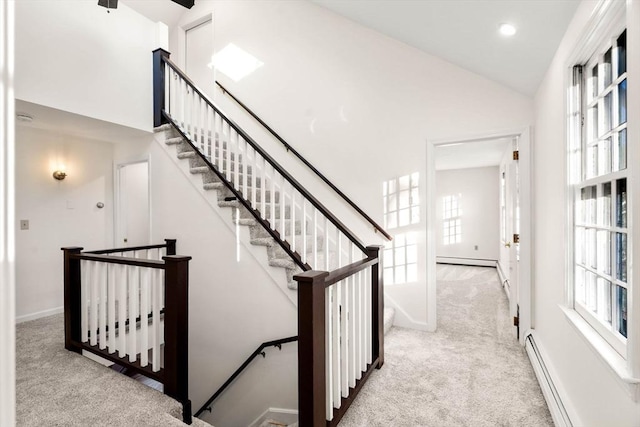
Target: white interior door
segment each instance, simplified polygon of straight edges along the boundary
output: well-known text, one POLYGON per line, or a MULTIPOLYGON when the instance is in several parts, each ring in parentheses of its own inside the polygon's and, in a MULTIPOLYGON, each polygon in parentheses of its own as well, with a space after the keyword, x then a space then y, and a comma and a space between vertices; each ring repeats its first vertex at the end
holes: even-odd
MULTIPOLYGON (((510 153, 508 161, 503 166, 501 179, 503 180, 501 190, 502 194, 501 239, 500 263, 506 280, 505 284, 507 293, 509 297, 510 309, 510 314, 514 317, 518 317, 519 291, 519 272, 520 250, 519 237, 520 219, 519 162, 510 153)), ((518 152, 517 139, 514 139, 512 150, 515 154, 518 152)), ((518 333, 517 327, 515 333, 518 333)))
POLYGON ((148 161, 118 165, 116 169, 116 247, 122 247, 146 245, 150 244, 150 210, 149 187, 149 166, 148 161))
POLYGON ((211 19, 197 24, 185 30, 185 71, 188 77, 193 80, 198 87, 206 93, 209 97, 213 96, 215 83, 213 69, 208 66, 212 62, 213 48, 213 24, 211 19))

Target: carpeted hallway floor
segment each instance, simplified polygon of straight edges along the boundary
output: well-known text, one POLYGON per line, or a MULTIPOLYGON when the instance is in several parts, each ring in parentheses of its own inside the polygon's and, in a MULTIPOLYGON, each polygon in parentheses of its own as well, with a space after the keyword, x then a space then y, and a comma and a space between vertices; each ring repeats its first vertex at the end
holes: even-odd
POLYGON ((508 313, 508 302, 494 268, 437 265, 438 301, 438 330, 434 333, 423 332, 395 327, 385 336, 385 366, 380 370, 375 372, 341 422, 339 427, 390 426, 405 427, 484 426, 553 426, 552 420, 527 356, 513 336, 508 313))
MULTIPOLYGON (((64 349, 64 338, 63 315, 61 314, 19 324, 16 329, 16 398, 17 426, 39 427, 46 426, 110 426, 119 427, 142 426, 184 426, 182 419, 182 405, 162 393, 103 366, 87 358, 64 349)), ((197 426, 209 425, 196 419, 197 426)))

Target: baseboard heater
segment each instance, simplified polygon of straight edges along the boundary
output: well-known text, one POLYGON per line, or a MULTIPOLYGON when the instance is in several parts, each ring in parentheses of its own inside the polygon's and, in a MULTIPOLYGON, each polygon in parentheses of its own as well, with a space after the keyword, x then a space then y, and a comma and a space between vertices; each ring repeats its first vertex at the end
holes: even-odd
POLYGON ((436 256, 436 263, 441 264, 463 265, 468 266, 477 266, 496 267, 497 260, 487 259, 482 259, 459 257, 454 257, 436 256))
POLYGON ((525 343, 525 348, 530 360, 546 401, 556 427, 573 427, 571 421, 560 396, 555 386, 552 378, 545 364, 539 349, 536 344, 533 335, 529 334, 526 338, 525 343))

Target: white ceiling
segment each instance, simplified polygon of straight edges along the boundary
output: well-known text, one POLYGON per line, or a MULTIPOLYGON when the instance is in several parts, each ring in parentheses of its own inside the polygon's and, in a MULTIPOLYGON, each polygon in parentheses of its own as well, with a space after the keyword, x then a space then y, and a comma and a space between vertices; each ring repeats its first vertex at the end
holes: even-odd
POLYGON ((462 169, 469 168, 493 166, 499 165, 505 152, 509 148, 512 138, 500 138, 491 140, 474 141, 436 146, 435 166, 437 170, 462 169))
MULTIPOLYGON (((309 0, 349 19, 407 44, 530 96, 534 95, 580 1, 575 0, 309 0), (500 23, 510 23, 518 27, 517 35, 506 39, 497 32, 500 23)), ((176 25, 187 9, 169 0, 121 0, 122 3, 154 21, 162 21, 171 28, 176 25)), ((202 2, 211 0, 196 0, 196 4, 202 2)))
POLYGON ((89 140, 104 141, 114 143, 125 142, 129 142, 133 139, 147 136, 148 132, 115 124, 110 122, 100 120, 16 99, 15 103, 16 115, 25 114, 32 117, 34 121, 27 123, 16 120, 16 126, 21 126, 52 131, 60 134, 73 136, 89 140))
POLYGON ((534 95, 580 1, 576 0, 354 0, 310 0, 315 3, 379 32, 502 84, 530 96, 534 95), (498 33, 499 23, 511 23, 519 30, 512 38, 505 38, 498 33))

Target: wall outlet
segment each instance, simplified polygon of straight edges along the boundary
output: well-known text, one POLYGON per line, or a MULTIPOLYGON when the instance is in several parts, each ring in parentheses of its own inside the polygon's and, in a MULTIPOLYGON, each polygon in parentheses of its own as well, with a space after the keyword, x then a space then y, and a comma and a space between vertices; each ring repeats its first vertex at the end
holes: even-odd
POLYGON ((20 220, 20 230, 29 230, 29 220, 20 220))
POLYGON ((475 245, 474 247, 474 251, 475 249, 477 252, 478 248, 478 245, 475 245))

